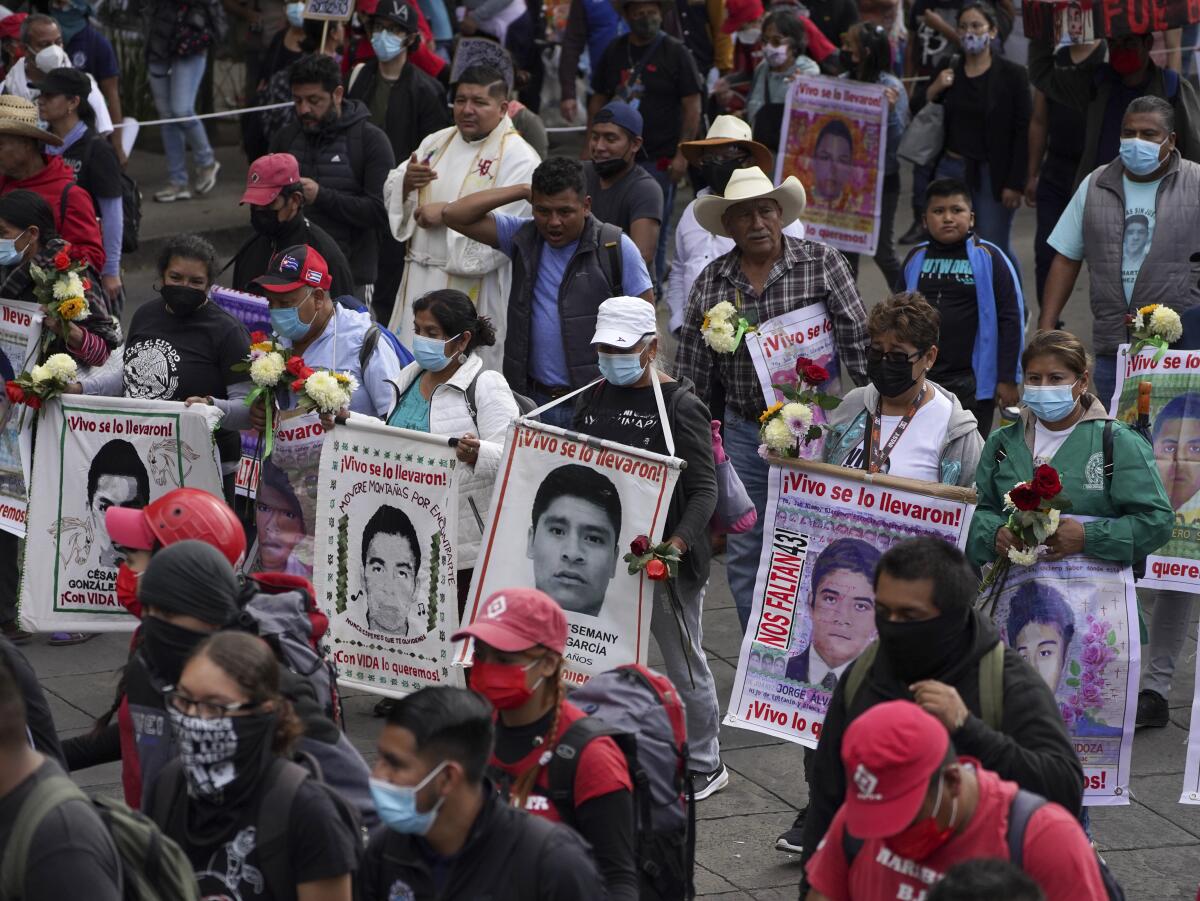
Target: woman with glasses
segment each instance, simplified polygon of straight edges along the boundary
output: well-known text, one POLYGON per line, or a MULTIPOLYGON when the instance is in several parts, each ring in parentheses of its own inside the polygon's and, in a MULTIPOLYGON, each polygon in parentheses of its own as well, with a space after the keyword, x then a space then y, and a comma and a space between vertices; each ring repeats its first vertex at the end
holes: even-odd
POLYGON ((289 756, 302 728, 290 702, 280 692, 280 669, 267 643, 246 633, 225 631, 204 640, 187 661, 177 683, 164 689, 167 716, 180 756, 165 768, 149 793, 145 809, 162 830, 182 847, 195 869, 201 897, 252 897, 261 901, 350 901, 359 835, 342 802, 289 756))
POLYGON ((830 415, 830 431, 825 440, 824 460, 837 465, 963 487, 973 485, 983 443, 974 414, 964 409, 956 396, 927 378, 937 358, 940 322, 939 314, 918 292, 894 294, 872 308, 869 318, 868 374, 871 384, 851 391, 830 415))
MULTIPOLYGON (((886 31, 880 24, 861 22, 852 26, 842 38, 841 62, 845 72, 839 77, 883 86, 889 105, 885 152, 885 173, 883 182, 879 239, 874 259, 891 292, 903 288, 901 265, 894 246, 894 220, 900 193, 900 180, 897 148, 909 120, 908 96, 900 80, 890 72, 891 60, 891 45, 886 31)), ((858 254, 849 253, 847 259, 856 275, 858 271, 858 254)))
POLYGON ((1028 130, 1033 107, 1026 68, 992 53, 992 43, 998 38, 998 19, 993 6, 980 0, 966 4, 958 17, 958 33, 964 56, 951 68, 945 69, 931 81, 927 94, 929 101, 944 105, 944 152, 936 167, 935 178, 951 177, 965 180, 971 188, 979 236, 998 245, 1009 259, 1015 259, 1009 249, 1012 219, 1022 200, 1026 178, 1028 130))
POLYGON ((819 65, 806 55, 808 47, 807 33, 793 10, 788 8, 767 15, 763 20, 762 43, 763 60, 755 70, 745 109, 745 120, 752 125, 754 139, 777 153, 783 118, 784 105, 791 81, 797 76, 814 76, 820 74, 819 65))

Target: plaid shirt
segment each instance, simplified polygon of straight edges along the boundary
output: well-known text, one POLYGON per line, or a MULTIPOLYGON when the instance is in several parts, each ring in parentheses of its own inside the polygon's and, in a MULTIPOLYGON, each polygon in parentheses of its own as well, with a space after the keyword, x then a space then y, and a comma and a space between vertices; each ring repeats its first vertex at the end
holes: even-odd
POLYGON ((866 384, 867 314, 845 256, 827 245, 782 235, 782 255, 767 276, 762 295, 757 295, 740 267, 740 253, 736 248, 708 264, 692 287, 685 314, 676 361, 678 375, 693 379, 697 395, 709 404, 714 376, 726 387, 726 405, 741 417, 756 423, 765 405, 761 386, 744 340, 732 354, 716 353, 706 345, 699 329, 706 311, 722 300, 733 302, 753 322, 761 322, 817 302, 824 302, 832 325, 839 359, 856 385, 866 384))

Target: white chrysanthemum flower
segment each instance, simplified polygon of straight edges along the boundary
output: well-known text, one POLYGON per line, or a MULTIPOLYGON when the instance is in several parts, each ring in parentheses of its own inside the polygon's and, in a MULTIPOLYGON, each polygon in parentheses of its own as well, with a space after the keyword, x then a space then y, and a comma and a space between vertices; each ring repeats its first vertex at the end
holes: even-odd
POLYGON ((777 416, 768 421, 763 430, 763 438, 766 445, 771 449, 783 452, 795 449, 796 438, 782 417, 777 416))
POLYGON ((1009 560, 1014 563, 1023 566, 1031 566, 1037 562, 1038 556, 1036 548, 1029 548, 1019 549, 1015 547, 1010 547, 1007 553, 1009 560))
POLYGON ((1014 511, 1017 509, 1015 503, 1012 501, 1010 492, 1006 492, 1003 497, 1003 509, 1009 511, 1014 511))
POLYGON ((349 394, 345 388, 332 373, 323 370, 315 372, 306 379, 304 386, 304 390, 308 397, 314 402, 316 409, 323 413, 337 412, 349 403, 349 394))
POLYGON ((69 382, 76 379, 78 372, 76 361, 66 353, 58 353, 50 356, 44 365, 44 369, 48 371, 51 377, 61 382, 69 382))
POLYGON ((31 379, 35 385, 40 385, 52 379, 53 377, 49 369, 43 364, 34 365, 30 373, 31 379))
POLYGON ((733 304, 727 301, 723 301, 718 303, 708 310, 705 315, 712 322, 737 318, 737 311, 733 304))
POLYGON ((53 295, 56 300, 65 300, 71 297, 79 296, 83 290, 76 291, 72 287, 69 279, 58 279, 53 286, 53 295))
POLYGON ((1137 332, 1142 330, 1145 326, 1144 319, 1141 313, 1139 311, 1133 315, 1132 327, 1132 331, 1137 332))
POLYGON ((731 353, 737 348, 737 337, 733 326, 727 321, 721 321, 712 324, 708 330, 703 333, 703 337, 710 348, 719 353, 731 353))
POLYGON ((266 354, 252 362, 250 366, 250 375, 252 380, 256 385, 264 387, 271 387, 277 384, 285 369, 285 362, 280 354, 272 352, 266 354))
POLYGON ((1061 511, 1055 508, 1051 508, 1048 513, 1047 536, 1055 534, 1059 526, 1061 517, 1061 511))
POLYGON ((781 417, 787 425, 794 438, 804 438, 813 420, 813 412, 811 407, 803 403, 793 402, 785 405, 780 412, 781 417))
POLYGON ((1150 317, 1149 324, 1151 332, 1169 343, 1179 340, 1183 332, 1180 316, 1173 310, 1160 304, 1154 310, 1150 317))

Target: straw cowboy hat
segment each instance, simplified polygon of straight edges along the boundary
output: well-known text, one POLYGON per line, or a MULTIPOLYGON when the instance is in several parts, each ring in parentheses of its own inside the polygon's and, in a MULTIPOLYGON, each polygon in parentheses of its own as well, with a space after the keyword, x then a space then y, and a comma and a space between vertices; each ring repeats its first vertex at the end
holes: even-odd
POLYGON ((706 195, 696 199, 694 213, 699 224, 708 231, 719 236, 732 237, 722 222, 723 215, 730 207, 744 201, 761 198, 773 198, 781 207, 781 222, 784 227, 799 218, 806 206, 806 194, 801 182, 793 176, 788 176, 779 187, 775 187, 769 177, 758 167, 734 170, 726 189, 724 196, 706 195))
POLYGON ((32 138, 54 146, 62 146, 62 139, 38 126, 39 121, 36 107, 29 100, 9 94, 1 94, 0 99, 0 134, 22 136, 32 138))
POLYGON ((771 151, 764 145, 752 139, 752 130, 749 124, 732 115, 719 115, 714 121, 705 138, 679 143, 679 149, 690 165, 699 167, 702 154, 708 148, 731 145, 740 146, 749 152, 756 166, 766 172, 772 172, 774 168, 774 160, 771 151))

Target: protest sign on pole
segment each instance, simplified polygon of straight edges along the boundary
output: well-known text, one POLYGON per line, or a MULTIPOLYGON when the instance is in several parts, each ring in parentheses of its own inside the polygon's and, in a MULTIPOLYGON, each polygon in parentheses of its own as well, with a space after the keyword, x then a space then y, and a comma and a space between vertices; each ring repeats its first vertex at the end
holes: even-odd
POLYGON ((1059 0, 1033 0, 1020 4, 1024 35, 1029 38, 1060 40, 1064 34, 1072 43, 1080 43, 1097 38, 1108 38, 1165 31, 1200 22, 1200 5, 1191 0, 1059 0))
POLYGON ((1159 357, 1156 348, 1145 348, 1131 359, 1127 344, 1118 350, 1116 388, 1109 409, 1115 418, 1131 423, 1136 419, 1139 382, 1150 382, 1150 416, 1155 462, 1176 515, 1171 539, 1147 559, 1145 576, 1139 580, 1140 586, 1200 593, 1200 351, 1165 351, 1159 357))
POLYGON ((786 98, 776 175, 777 182, 792 174, 806 187, 807 203, 801 218, 809 237, 844 251, 873 255, 878 242, 889 106, 883 86, 833 78, 799 76, 792 81, 786 98))
MULTIPOLYGON (((267 299, 216 285, 211 291, 211 300, 245 325, 249 332, 261 331, 270 334, 272 330, 270 323, 267 299)), ((259 478, 259 464, 261 453, 261 435, 253 429, 241 431, 241 457, 235 479, 236 492, 240 495, 254 497, 259 478)))
POLYGON ((461 671, 450 667, 452 633, 458 628, 456 543, 458 506, 456 473, 460 465, 446 437, 394 428, 367 417, 354 416, 325 435, 320 455, 315 580, 319 602, 330 623, 328 635, 341 684, 396 698, 428 685, 462 685, 461 671))
POLYGON ((1131 568, 1077 554, 1058 561, 1010 567, 990 612, 1005 643, 1028 661, 1054 693, 1085 776, 1084 805, 1099 806, 1128 804, 1130 762, 1136 714, 1140 652, 1137 623, 1137 600, 1131 568))
POLYGON ((20 606, 22 623, 34 631, 132 631, 138 623, 118 602, 115 587, 119 558, 106 529, 104 511, 111 506, 141 507, 178 487, 200 488, 222 497, 222 480, 212 433, 222 414, 208 405, 186 406, 180 402, 94 396, 66 395, 46 404, 40 415, 31 481, 29 527, 24 564, 20 606))
MULTIPOLYGON (((564 678, 576 684, 621 664, 646 662, 653 588, 643 572, 631 576, 623 559, 635 537, 646 535, 653 544, 661 540, 665 519, 682 461, 521 419, 510 425, 466 608, 467 623, 486 616, 485 602, 492 593, 509 588, 535 586, 556 600, 565 611, 569 627, 564 678)), ((466 645, 457 654, 458 663, 469 660, 466 645)))
MULTIPOLYGON (((26 516, 31 463, 34 411, 19 405, 14 406, 5 395, 0 403, 0 529, 22 537, 26 534, 26 516)), ((0 373, 6 381, 31 368, 35 361, 40 337, 43 315, 40 305, 0 299, 0 373)))
POLYGON ((1179 803, 1188 804, 1200 804, 1200 667, 1197 667, 1194 680, 1193 699, 1191 711, 1183 787, 1179 803))
POLYGON ((832 691, 840 674, 876 638, 873 575, 879 557, 894 544, 913 537, 930 536, 961 546, 965 541, 975 495, 970 489, 877 474, 803 460, 771 458, 764 537, 748 628, 745 633, 725 724, 816 747, 832 691))
POLYGON ((326 434, 317 412, 290 410, 280 414, 272 456, 261 462, 255 502, 257 560, 253 569, 268 572, 280 572, 312 579, 314 568, 314 539, 317 519, 320 458, 326 434))

